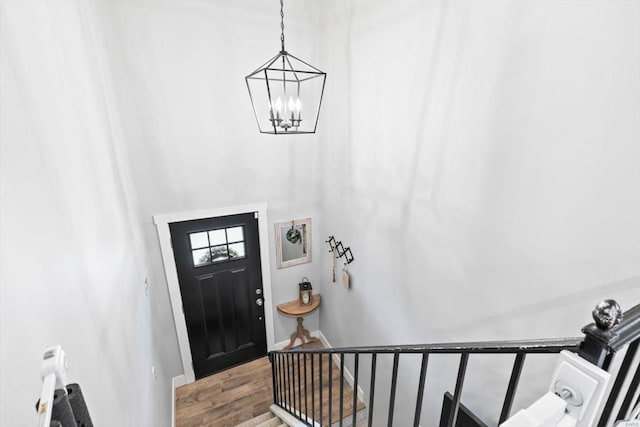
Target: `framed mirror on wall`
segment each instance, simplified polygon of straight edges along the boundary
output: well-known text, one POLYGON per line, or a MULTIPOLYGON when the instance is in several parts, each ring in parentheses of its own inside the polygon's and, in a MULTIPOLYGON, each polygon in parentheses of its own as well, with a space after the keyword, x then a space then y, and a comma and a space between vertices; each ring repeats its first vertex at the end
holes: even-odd
POLYGON ((277 268, 280 269, 300 264, 311 262, 311 218, 289 221, 287 222, 275 223, 275 234, 277 261, 277 268))

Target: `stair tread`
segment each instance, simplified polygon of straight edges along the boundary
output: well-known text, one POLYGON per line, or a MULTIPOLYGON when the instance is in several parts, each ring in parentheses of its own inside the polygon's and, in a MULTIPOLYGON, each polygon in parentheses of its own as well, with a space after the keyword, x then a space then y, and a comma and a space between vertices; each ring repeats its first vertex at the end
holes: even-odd
POLYGON ((256 427, 277 427, 280 425, 281 421, 280 419, 272 415, 273 418, 270 419, 261 423, 257 424, 256 427))
POLYGON ((273 418, 275 416, 270 412, 266 412, 242 423, 237 425, 236 427, 255 427, 259 425, 259 424, 269 420, 273 418))

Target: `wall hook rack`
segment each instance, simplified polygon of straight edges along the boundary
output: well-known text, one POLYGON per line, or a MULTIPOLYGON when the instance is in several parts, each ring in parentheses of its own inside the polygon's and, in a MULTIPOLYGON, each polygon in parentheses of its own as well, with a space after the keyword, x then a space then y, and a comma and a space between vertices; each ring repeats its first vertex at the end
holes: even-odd
POLYGON ((336 241, 334 236, 329 236, 329 239, 324 242, 329 243, 330 247, 330 252, 336 251, 339 258, 345 256, 345 265, 349 264, 354 261, 354 258, 351 251, 350 247, 344 247, 341 241, 336 241))

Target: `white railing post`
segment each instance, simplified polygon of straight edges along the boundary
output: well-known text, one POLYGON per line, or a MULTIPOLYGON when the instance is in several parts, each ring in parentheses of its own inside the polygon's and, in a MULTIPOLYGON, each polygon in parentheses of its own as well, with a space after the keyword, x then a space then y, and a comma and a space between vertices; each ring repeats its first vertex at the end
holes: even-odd
POLYGON ((43 356, 43 360, 40 371, 41 378, 43 379, 42 391, 38 407, 38 427, 49 427, 53 409, 54 391, 61 388, 65 390, 67 378, 67 363, 66 356, 60 345, 46 349, 43 356))

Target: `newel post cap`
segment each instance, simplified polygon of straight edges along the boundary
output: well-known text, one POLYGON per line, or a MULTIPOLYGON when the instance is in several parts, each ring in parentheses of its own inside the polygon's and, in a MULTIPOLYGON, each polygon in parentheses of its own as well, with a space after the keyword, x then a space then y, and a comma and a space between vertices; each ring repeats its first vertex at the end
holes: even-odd
POLYGON ((597 327, 602 330, 608 330, 620 323, 623 317, 623 313, 619 305, 615 300, 607 299, 597 304, 592 312, 592 316, 597 327))

